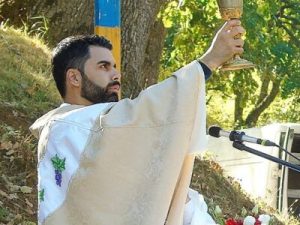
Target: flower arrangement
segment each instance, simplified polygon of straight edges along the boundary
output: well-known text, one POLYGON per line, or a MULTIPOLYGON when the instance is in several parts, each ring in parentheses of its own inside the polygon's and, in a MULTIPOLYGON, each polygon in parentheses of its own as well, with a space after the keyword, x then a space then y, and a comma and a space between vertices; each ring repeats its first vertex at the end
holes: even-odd
POLYGON ((272 225, 272 220, 270 216, 265 214, 258 215, 258 208, 256 205, 252 210, 252 215, 245 216, 247 215, 247 210, 244 208, 242 209, 241 216, 237 216, 234 218, 230 218, 224 219, 222 211, 218 205, 217 205, 213 211, 211 211, 212 216, 216 223, 220 225, 272 225))
POLYGON ((269 225, 270 217, 269 215, 261 214, 263 215, 259 215, 259 217, 247 216, 244 220, 238 219, 236 220, 232 218, 227 219, 225 223, 225 225, 269 225))

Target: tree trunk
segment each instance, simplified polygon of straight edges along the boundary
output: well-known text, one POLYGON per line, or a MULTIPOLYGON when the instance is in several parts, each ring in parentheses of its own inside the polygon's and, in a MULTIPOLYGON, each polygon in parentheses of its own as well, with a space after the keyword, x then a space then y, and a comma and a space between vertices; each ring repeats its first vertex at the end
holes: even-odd
POLYGON ((22 21, 26 21, 27 8, 28 4, 28 0, 9 0, 11 1, 4 0, 0 0, 0 22, 4 22, 4 21, 8 20, 10 25, 11 24, 15 26, 15 27, 19 27, 22 26, 22 21))
POLYGON ((23 20, 28 28, 32 30, 37 29, 42 26, 47 30, 45 37, 46 41, 52 46, 62 39, 68 36, 78 34, 94 33, 94 0, 88 0, 84 1, 78 0, 41 0, 37 1, 23 0, 0 1, 0 21, 9 19, 9 23, 17 27, 23 26, 23 20), (48 22, 47 25, 42 22, 44 17, 48 22), (33 17, 40 17, 39 20, 33 17))
POLYGON ((166 30, 161 20, 155 22, 153 27, 152 27, 147 45, 146 52, 141 74, 142 74, 141 79, 144 85, 144 87, 147 87, 156 83, 157 83, 159 73, 160 59, 162 51, 164 46, 164 42, 166 34, 166 30))
MULTIPOLYGON (((155 25, 156 18, 161 6, 168 1, 166 0, 141 0, 137 1, 127 0, 121 0, 121 12, 122 22, 121 31, 122 37, 121 41, 122 51, 122 66, 121 64, 123 79, 123 90, 122 97, 136 97, 141 90, 146 86, 145 82, 148 78, 148 83, 155 83, 149 80, 148 71, 149 65, 155 62, 150 62, 144 59, 153 60, 155 56, 156 62, 159 63, 158 59, 162 50, 162 42, 164 38, 164 32, 161 32, 155 36, 151 36, 151 27, 155 32, 159 22, 155 25), (155 39, 160 44, 153 46, 155 39), (157 49, 158 45, 161 49, 157 49), (143 67, 143 66, 145 66, 145 71, 143 67)), ((159 67, 157 63, 154 67, 154 72, 159 67)), ((157 76, 153 72, 151 76, 157 76)))
POLYGON ((262 84, 260 89, 260 93, 259 97, 257 101, 259 103, 261 102, 267 97, 268 93, 269 85, 271 81, 269 75, 268 77, 268 73, 267 75, 262 77, 261 82, 262 80, 262 84))
POLYGON ((49 43, 52 45, 56 44, 57 42, 66 37, 72 35, 94 33, 94 0, 80 1, 82 0, 38 0, 40 1, 35 1, 28 11, 31 17, 38 16, 43 16, 48 19, 49 23, 48 38, 49 43))
POLYGON ((236 97, 235 101, 234 118, 234 129, 236 129, 240 128, 243 124, 244 123, 243 118, 243 111, 244 109, 242 105, 243 97, 242 93, 235 93, 236 97))
POLYGON ((252 127, 256 125, 257 122, 259 117, 266 108, 270 106, 271 102, 272 103, 279 92, 280 88, 280 84, 281 82, 280 80, 276 80, 272 82, 273 84, 272 88, 270 92, 261 102, 257 102, 257 103, 254 109, 250 112, 245 121, 245 123, 248 127, 252 127))

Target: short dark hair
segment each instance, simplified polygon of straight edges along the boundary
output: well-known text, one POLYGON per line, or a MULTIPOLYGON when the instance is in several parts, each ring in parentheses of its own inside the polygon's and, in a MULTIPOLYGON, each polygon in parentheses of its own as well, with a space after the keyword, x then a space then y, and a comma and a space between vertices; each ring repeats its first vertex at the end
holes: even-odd
POLYGON ((102 36, 94 35, 79 35, 77 36, 71 36, 66 38, 59 42, 55 49, 53 50, 51 63, 52 69, 52 74, 56 83, 57 88, 61 96, 65 98, 66 92, 66 73, 68 69, 73 68, 81 70, 79 71, 84 71, 84 67, 85 63, 90 56, 89 46, 98 46, 106 48, 112 51, 112 45, 109 40, 102 36))

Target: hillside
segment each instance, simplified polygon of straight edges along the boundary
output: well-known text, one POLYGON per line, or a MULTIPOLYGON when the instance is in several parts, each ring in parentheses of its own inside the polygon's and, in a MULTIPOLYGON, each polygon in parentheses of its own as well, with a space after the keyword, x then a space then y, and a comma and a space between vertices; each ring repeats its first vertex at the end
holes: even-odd
POLYGON ((54 85, 50 78, 50 50, 39 40, 34 38, 30 38, 20 31, 7 27, 1 26, 0 31, 0 126, 0 224, 18 224, 21 222, 24 224, 31 224, 28 222, 36 222, 37 194, 36 185, 37 181, 36 172, 36 148, 37 142, 29 133, 28 128, 35 119, 59 103, 59 98, 54 85))
MULTIPOLYGON (((34 38, 30 38, 18 30, 11 28, 1 26, 0 32, 0 140, 0 224, 36 224, 37 194, 36 152, 37 142, 29 133, 28 128, 33 121, 41 115, 59 104, 60 100, 53 81, 51 80, 49 63, 50 59, 50 51, 42 41, 34 38)), ((243 193, 238 184, 231 179, 223 176, 223 172, 219 165, 210 160, 197 160, 195 164, 195 168, 193 176, 192 187, 201 192, 205 197, 207 201, 212 208, 218 205, 223 209, 223 214, 227 217, 234 217, 241 214, 241 210, 243 207, 250 213, 255 204, 248 196, 243 193)), ((294 220, 285 219, 285 224, 293 225, 300 224, 294 220)), ((262 205, 262 207, 268 213, 274 212, 262 205)), ((284 224, 277 221, 275 224, 284 224)))

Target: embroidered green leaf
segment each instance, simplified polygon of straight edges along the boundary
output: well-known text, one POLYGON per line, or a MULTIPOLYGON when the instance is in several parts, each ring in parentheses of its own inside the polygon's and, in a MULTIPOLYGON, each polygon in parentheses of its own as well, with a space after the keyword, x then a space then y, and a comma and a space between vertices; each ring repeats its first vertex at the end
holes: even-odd
POLYGON ((45 190, 43 189, 39 191, 39 197, 40 201, 44 201, 44 198, 45 190))
POLYGON ((51 158, 52 166, 53 164, 54 169, 60 171, 58 172, 63 172, 61 171, 65 170, 65 162, 66 158, 62 159, 60 159, 57 155, 57 153, 55 156, 51 158))

